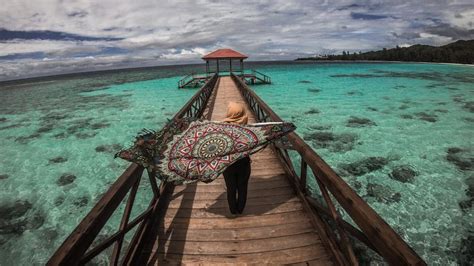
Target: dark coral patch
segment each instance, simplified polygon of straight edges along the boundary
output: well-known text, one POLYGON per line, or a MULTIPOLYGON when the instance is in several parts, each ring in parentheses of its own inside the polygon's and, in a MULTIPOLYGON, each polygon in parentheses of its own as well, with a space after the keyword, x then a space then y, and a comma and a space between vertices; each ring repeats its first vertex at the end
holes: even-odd
POLYGON ((15 141, 21 143, 21 144, 25 144, 34 139, 36 139, 40 137, 42 135, 39 133, 33 133, 33 134, 26 136, 21 136, 16 138, 15 141))
POLYGON ((50 124, 47 124, 42 126, 35 131, 38 133, 46 133, 52 131, 54 129, 54 125, 50 124))
POLYGON ((111 144, 109 145, 101 145, 96 147, 95 150, 97 152, 115 153, 122 149, 122 146, 119 144, 111 144))
POLYGON ((463 107, 465 109, 472 113, 474 113, 474 101, 469 101, 471 102, 466 102, 463 107))
POLYGON ((91 132, 87 133, 76 133, 74 136, 79 139, 83 139, 92 138, 98 134, 97 132, 91 132))
POLYGON ((90 125, 90 128, 94 130, 108 127, 111 125, 109 123, 101 122, 99 123, 95 123, 90 125))
POLYGON ((393 179, 404 183, 413 181, 414 177, 418 175, 419 174, 408 165, 401 165, 394 168, 389 176, 393 179))
POLYGON ((321 90, 316 88, 312 88, 308 89, 308 91, 313 93, 317 93, 321 92, 321 90))
POLYGON ((56 182, 57 185, 60 186, 64 186, 73 183, 76 178, 76 176, 75 175, 66 173, 66 174, 61 175, 59 179, 56 182))
POLYGON ((350 174, 354 175, 355 176, 361 176, 368 173, 382 169, 386 165, 389 163, 389 159, 382 157, 369 157, 352 163, 346 164, 342 164, 340 167, 350 174))
POLYGON ((327 130, 331 129, 331 126, 329 125, 314 125, 309 127, 311 128, 309 129, 320 130, 327 130))
POLYGON ((468 209, 472 208, 472 207, 474 203, 474 175, 472 175, 468 178, 467 178, 465 182, 468 187, 465 191, 465 193, 468 198, 459 202, 459 205, 462 211, 466 212, 468 209))
POLYGON ((321 132, 316 132, 305 135, 304 138, 306 140, 310 140, 318 148, 325 148, 331 151, 336 152, 346 152, 352 150, 354 146, 357 139, 357 135, 349 133, 335 134, 331 132, 325 131, 319 131, 321 132))
POLYGON ((5 130, 13 128, 18 128, 24 126, 21 124, 13 124, 11 125, 0 127, 0 130, 5 130))
POLYGON ((0 174, 0 180, 4 179, 8 179, 9 177, 9 175, 7 174, 0 174))
POLYGON ((429 114, 425 112, 419 112, 414 114, 418 117, 418 119, 433 123, 437 121, 438 116, 434 114, 429 114))
POLYGON ((0 205, 0 234, 14 234, 21 235, 25 230, 32 229, 36 229, 40 227, 44 222, 45 218, 43 214, 39 212, 31 212, 33 205, 29 201, 21 200, 16 200, 18 201, 8 203, 2 202, 2 205, 0 205), (30 215, 26 214, 30 213, 30 215))
POLYGON ((52 112, 42 117, 41 116, 41 121, 42 119, 43 123, 55 123, 58 121, 63 120, 70 117, 71 116, 65 113, 52 112))
POLYGON ((53 137, 57 139, 63 139, 67 137, 67 134, 64 132, 56 134, 53 136, 53 137))
POLYGON ((362 118, 353 116, 351 116, 347 122, 346 126, 349 127, 359 127, 372 126, 376 126, 376 123, 366 118, 362 118))
POLYGON ((462 239, 460 244, 460 248, 456 257, 458 262, 458 265, 474 265, 474 236, 472 230, 469 235, 462 239))
POLYGON ((350 91, 346 93, 346 95, 353 96, 357 95, 358 96, 362 96, 363 94, 362 92, 358 91, 350 91))
POLYGON ((452 163, 457 166, 460 170, 466 171, 474 169, 474 156, 470 150, 468 149, 464 149, 456 147, 452 147, 447 150, 446 160, 452 163))
POLYGON ((84 119, 80 119, 73 121, 69 127, 67 129, 67 133, 70 134, 74 134, 78 132, 84 130, 82 129, 90 128, 91 124, 92 118, 88 118, 84 119))
POLYGON ((317 114, 321 112, 319 110, 315 108, 311 108, 311 109, 303 113, 306 114, 317 114))
POLYGON ((375 198, 378 202, 385 203, 390 203, 399 202, 401 199, 401 195, 399 192, 395 192, 391 189, 388 187, 379 184, 369 183, 367 185, 367 196, 375 198))
POLYGON ((87 206, 88 202, 89 202, 88 197, 84 196, 83 196, 81 197, 80 197, 74 200, 73 203, 76 207, 82 207, 87 206))
POLYGON ((464 103, 464 100, 463 95, 455 95, 457 96, 453 96, 453 98, 452 98, 454 102, 459 103, 464 103))
POLYGON ((306 84, 313 83, 311 81, 305 80, 301 80, 297 82, 300 83, 306 84))
POLYGON ((54 205, 57 207, 63 204, 65 200, 65 197, 64 196, 61 196, 57 197, 54 201, 54 205))
POLYGON ((49 163, 62 163, 67 161, 69 159, 62 157, 54 157, 56 158, 49 159, 49 163))

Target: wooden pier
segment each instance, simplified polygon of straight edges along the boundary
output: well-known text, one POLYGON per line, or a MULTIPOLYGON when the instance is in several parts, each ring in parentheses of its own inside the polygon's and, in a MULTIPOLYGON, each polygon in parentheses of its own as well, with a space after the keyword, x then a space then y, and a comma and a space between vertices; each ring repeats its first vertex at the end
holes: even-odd
MULTIPOLYGON (((173 264, 193 262, 214 263, 232 262, 261 263, 297 263, 309 261, 330 265, 330 256, 324 247, 317 232, 304 212, 302 204, 293 190, 277 157, 270 148, 266 149, 252 156, 252 171, 250 179, 247 206, 242 216, 232 219, 227 218, 230 213, 227 205, 225 183, 222 176, 210 184, 199 183, 195 185, 179 187, 175 189, 164 220, 165 228, 173 230, 169 235, 163 229, 157 237, 150 260, 155 263, 173 264)), ((246 103, 231 77, 222 77, 217 88, 214 106, 212 111, 211 120, 222 120, 226 117, 227 103, 231 101, 246 103)), ((257 121, 249 108, 249 123, 257 121)))
MULTIPOLYGON (((236 218, 229 217, 223 177, 209 184, 199 183, 182 186, 175 186, 163 183, 157 186, 156 181, 149 176, 154 195, 147 209, 132 219, 130 215, 136 193, 142 177, 143 167, 133 164, 123 173, 49 260, 48 265, 73 265, 84 264, 102 254, 110 258, 110 265, 199 264, 246 264, 349 265, 359 265, 351 246, 355 241, 376 252, 391 265, 426 265, 423 261, 397 233, 294 132, 287 137, 291 147, 270 146, 252 156, 252 169, 247 206, 242 215, 236 218), (120 226, 115 233, 91 247, 95 238, 122 202, 125 206, 120 226), (313 197, 306 186, 309 178, 313 178, 320 191, 319 197, 313 197), (300 165, 296 166, 288 155, 290 150, 299 156, 300 165), (124 236, 135 228, 131 242, 125 245, 124 236), (351 218, 353 223, 346 222, 340 214, 343 210, 351 218)), ((206 83, 173 118, 198 117, 205 119, 220 120, 224 117, 228 101, 236 101, 245 103, 250 114, 250 122, 282 121, 277 114, 250 89, 241 78, 235 75, 220 77, 213 75, 206 83)))

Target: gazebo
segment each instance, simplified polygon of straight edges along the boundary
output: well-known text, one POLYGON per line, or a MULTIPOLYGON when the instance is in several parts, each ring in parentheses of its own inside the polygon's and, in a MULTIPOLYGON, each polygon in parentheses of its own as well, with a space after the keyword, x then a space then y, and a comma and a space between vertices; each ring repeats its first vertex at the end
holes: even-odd
POLYGON ((243 60, 249 57, 245 55, 232 49, 218 49, 202 57, 202 59, 206 61, 206 73, 208 76, 211 72, 210 67, 210 61, 211 61, 215 60, 216 64, 216 72, 218 75, 220 71, 219 66, 219 61, 222 60, 228 60, 229 62, 229 72, 233 72, 232 65, 232 60, 239 60, 240 62, 240 69, 236 71, 243 73, 243 60))
POLYGON ((248 56, 234 50, 226 48, 227 49, 218 49, 202 57, 202 59, 206 61, 206 74, 199 74, 193 73, 186 76, 178 81, 178 88, 191 87, 196 87, 203 84, 216 74, 219 76, 229 76, 234 74, 249 83, 254 85, 257 81, 263 84, 271 84, 271 78, 264 74, 253 69, 249 69, 248 73, 244 73, 244 69, 243 60, 247 59, 248 56), (233 69, 232 62, 237 60, 241 63, 237 69, 233 69), (229 61, 229 70, 225 69, 227 65, 226 64, 222 65, 222 61, 229 61), (211 61, 215 65, 215 69, 211 69, 211 61), (239 73, 232 73, 234 72, 241 72, 239 73))

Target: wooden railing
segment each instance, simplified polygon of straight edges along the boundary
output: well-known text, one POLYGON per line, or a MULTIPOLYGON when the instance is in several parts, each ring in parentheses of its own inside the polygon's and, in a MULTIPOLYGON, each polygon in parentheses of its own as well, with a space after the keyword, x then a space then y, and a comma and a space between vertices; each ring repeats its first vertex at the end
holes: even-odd
MULTIPOLYGON (((298 194, 303 201, 305 208, 309 207, 314 216, 311 221, 318 228, 323 241, 332 252, 337 263, 343 265, 358 265, 357 260, 353 252, 349 236, 357 239, 379 254, 391 265, 425 265, 424 261, 339 175, 305 142, 295 132, 288 135, 289 145, 274 145, 274 148, 281 160, 287 173, 292 180, 298 194), (310 195, 307 187, 308 169, 312 172, 321 192, 325 205, 310 195), (331 199, 334 198, 352 219, 360 230, 343 220, 331 199), (295 150, 299 156, 301 163, 299 175, 289 155, 289 150, 295 150), (332 231, 331 226, 337 228, 332 231)), ((259 121, 263 122, 282 121, 280 117, 236 75, 231 75, 234 81, 259 121)))
POLYGON ((264 83, 271 84, 271 78, 268 76, 260 72, 253 69, 252 70, 252 74, 256 77, 264 82, 264 83))
POLYGON ((194 80, 194 73, 192 73, 184 77, 178 81, 178 88, 182 88, 188 84, 193 78, 194 80))
MULTIPOLYGON (((108 248, 114 245, 109 265, 135 265, 140 264, 142 250, 144 243, 143 239, 149 236, 148 232, 153 225, 153 218, 160 215, 160 211, 165 203, 164 195, 169 195, 174 187, 164 183, 158 185, 153 174, 148 174, 153 194, 152 198, 147 209, 130 221, 131 213, 144 168, 136 164, 132 164, 125 171, 113 184, 81 222, 62 244, 48 261, 48 265, 74 265, 85 264, 108 248), (99 233, 128 194, 128 196, 118 231, 96 245, 90 248, 99 233), (122 250, 125 235, 131 230, 138 226, 126 251, 122 250)), ((183 107, 173 118, 194 117, 201 117, 206 109, 207 103, 216 85, 218 78, 215 74, 183 107)))

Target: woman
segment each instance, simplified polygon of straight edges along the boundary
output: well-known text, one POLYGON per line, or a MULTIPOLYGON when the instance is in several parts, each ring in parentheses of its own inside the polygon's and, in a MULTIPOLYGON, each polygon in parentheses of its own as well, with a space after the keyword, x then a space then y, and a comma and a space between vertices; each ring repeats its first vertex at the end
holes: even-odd
MULTIPOLYGON (((227 198, 230 211, 233 214, 242 214, 244 208, 246 203, 248 182, 251 170, 251 159, 247 156, 229 166, 223 173, 227 189, 227 198)), ((223 122, 225 122, 243 125, 247 124, 248 118, 244 104, 233 102, 229 102, 227 111, 227 115, 223 122)))

